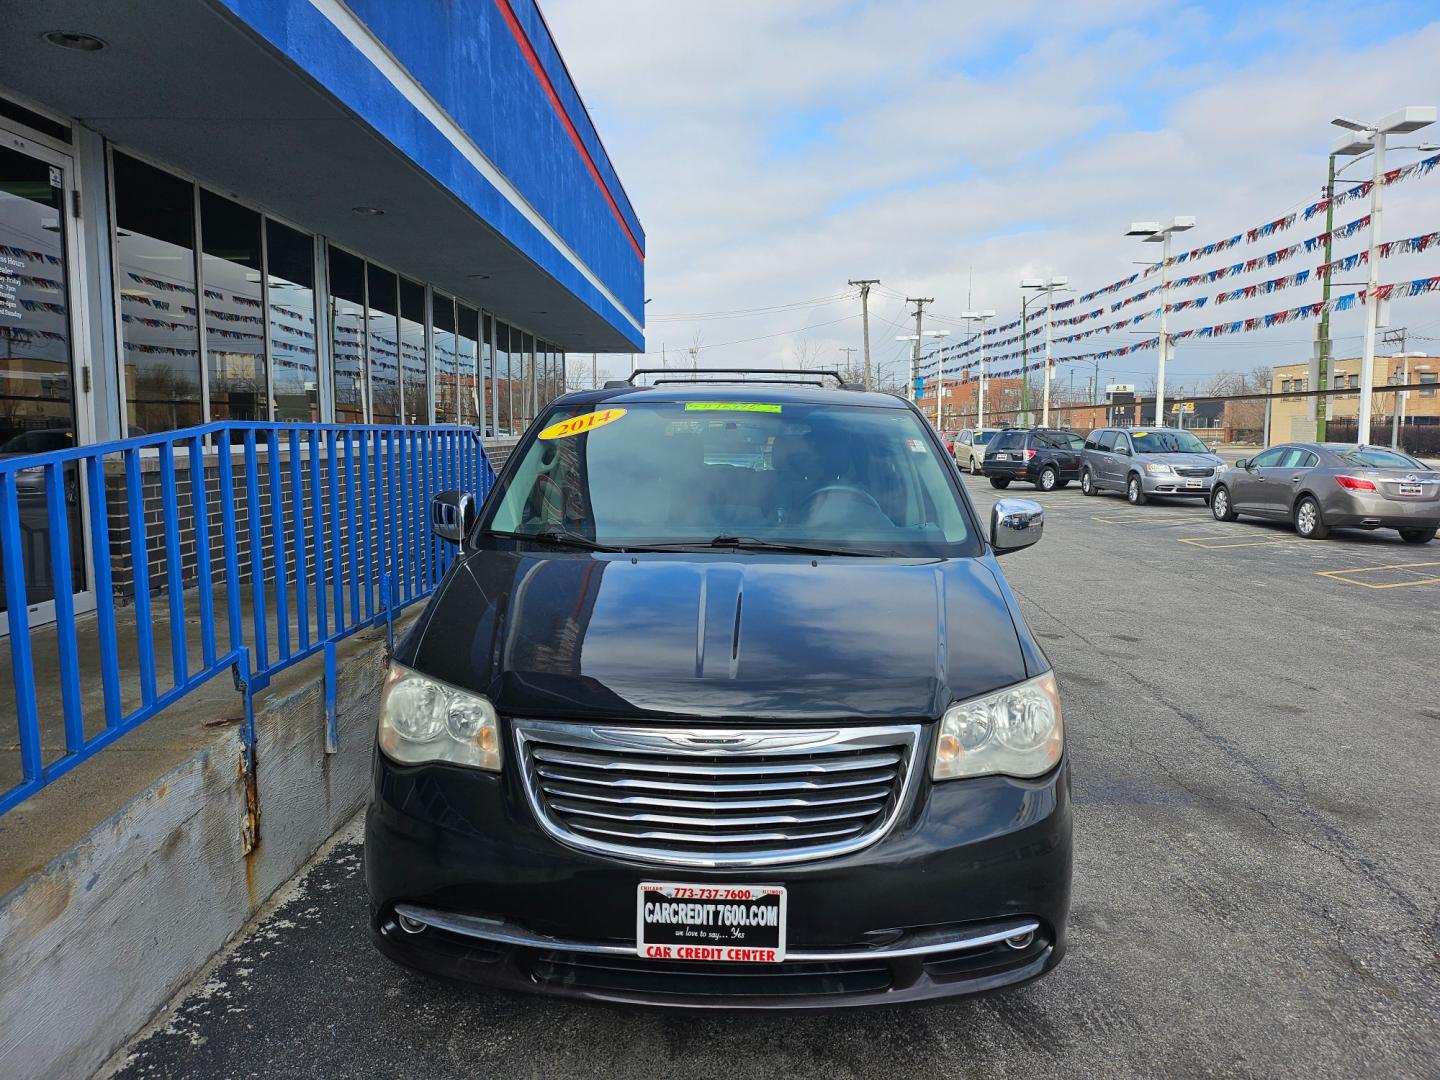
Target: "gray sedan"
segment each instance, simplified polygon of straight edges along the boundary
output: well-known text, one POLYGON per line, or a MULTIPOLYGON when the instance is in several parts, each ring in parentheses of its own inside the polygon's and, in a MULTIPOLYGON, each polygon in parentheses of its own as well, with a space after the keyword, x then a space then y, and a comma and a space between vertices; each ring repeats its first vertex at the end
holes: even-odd
POLYGON ((1309 539, 1325 539, 1334 527, 1395 528, 1406 543, 1423 544, 1434 538, 1440 525, 1440 473, 1407 454, 1385 448, 1332 443, 1292 443, 1273 447, 1223 470, 1216 478, 1211 497, 1211 510, 1217 520, 1233 521, 1242 514, 1292 521, 1299 536, 1309 539))

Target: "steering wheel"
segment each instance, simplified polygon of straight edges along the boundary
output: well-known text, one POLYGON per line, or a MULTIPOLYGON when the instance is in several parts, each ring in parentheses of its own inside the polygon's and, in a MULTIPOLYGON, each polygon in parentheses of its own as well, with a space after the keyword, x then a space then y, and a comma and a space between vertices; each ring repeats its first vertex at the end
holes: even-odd
POLYGON ((878 502, 868 491, 851 485, 841 484, 830 484, 822 487, 813 492, 802 501, 802 510, 808 513, 814 503, 822 497, 837 495, 845 495, 865 504, 884 515, 884 511, 878 502))

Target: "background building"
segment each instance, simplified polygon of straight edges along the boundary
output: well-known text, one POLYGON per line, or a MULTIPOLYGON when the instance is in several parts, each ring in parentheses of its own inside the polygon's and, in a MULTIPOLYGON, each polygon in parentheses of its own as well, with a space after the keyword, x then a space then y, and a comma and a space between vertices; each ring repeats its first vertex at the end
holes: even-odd
MULTIPOLYGON (((1374 385, 1436 384, 1435 388, 1372 394, 1373 441, 1389 444, 1392 426, 1398 418, 1400 428, 1418 435, 1427 429, 1430 435, 1440 432, 1440 358, 1412 352, 1394 356, 1375 356, 1374 385)), ((1313 440, 1315 432, 1314 397, 1292 396, 1271 399, 1270 431, 1272 443, 1293 440, 1313 440)), ((1360 396, 1358 392, 1329 394, 1327 411, 1330 419, 1337 422, 1327 436, 1341 441, 1354 439, 1360 396)), ((1270 390, 1276 394, 1299 394, 1309 389, 1310 364, 1304 363, 1275 367, 1270 390)), ((1345 358, 1330 361, 1330 388, 1334 390, 1359 388, 1361 359, 1345 358)), ((1418 447, 1423 452, 1434 452, 1418 447)))

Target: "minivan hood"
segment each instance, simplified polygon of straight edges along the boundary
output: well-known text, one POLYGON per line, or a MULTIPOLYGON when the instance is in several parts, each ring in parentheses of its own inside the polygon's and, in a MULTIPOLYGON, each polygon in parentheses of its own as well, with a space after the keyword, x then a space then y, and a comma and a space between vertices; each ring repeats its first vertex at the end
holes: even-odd
POLYGON ((949 703, 1023 680, 1045 666, 1027 631, 1023 638, 990 557, 902 561, 760 554, 609 554, 486 551, 467 553, 396 653, 396 660, 446 682, 486 694, 504 714, 585 718, 821 719, 926 718, 938 716, 949 703))
POLYGON ((1206 453, 1188 453, 1173 452, 1169 453, 1141 453, 1136 456, 1147 461, 1162 462, 1177 467, 1220 467, 1224 465, 1224 461, 1217 455, 1206 453))

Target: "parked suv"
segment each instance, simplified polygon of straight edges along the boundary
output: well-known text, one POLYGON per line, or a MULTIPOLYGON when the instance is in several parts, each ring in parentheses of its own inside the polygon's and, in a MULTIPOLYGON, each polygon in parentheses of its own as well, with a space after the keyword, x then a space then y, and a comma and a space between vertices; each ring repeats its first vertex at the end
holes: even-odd
POLYGON ((1011 429, 992 438, 985 449, 982 469, 994 488, 1005 489, 1015 480, 1033 483, 1039 490, 1049 491, 1066 486, 1070 481, 1078 478, 1084 441, 1073 432, 1057 429, 1011 429))
POLYGON ((1080 477, 1081 491, 1088 496, 1108 490, 1122 492, 1132 505, 1141 505, 1152 495, 1201 497, 1208 499, 1217 470, 1223 466, 1223 460, 1213 453, 1190 431, 1153 427, 1142 429, 1105 428, 1092 432, 1085 441, 1080 477))
POLYGON ((980 475, 986 445, 1002 428, 979 427, 964 429, 958 434, 953 447, 953 454, 960 467, 974 475, 980 475))
POLYGON ((999 499, 986 530, 933 430, 911 403, 878 393, 793 387, 667 385, 591 391, 559 398, 522 438, 478 516, 468 496, 445 491, 431 504, 434 535, 459 545, 459 556, 392 658, 381 699, 364 862, 374 940, 393 960, 444 975, 565 997, 696 1008, 809 1009, 946 997, 1019 984, 1048 972, 1063 957, 1071 875, 1070 789, 1057 682, 995 559, 1039 539, 1044 513, 1033 501, 999 499))

